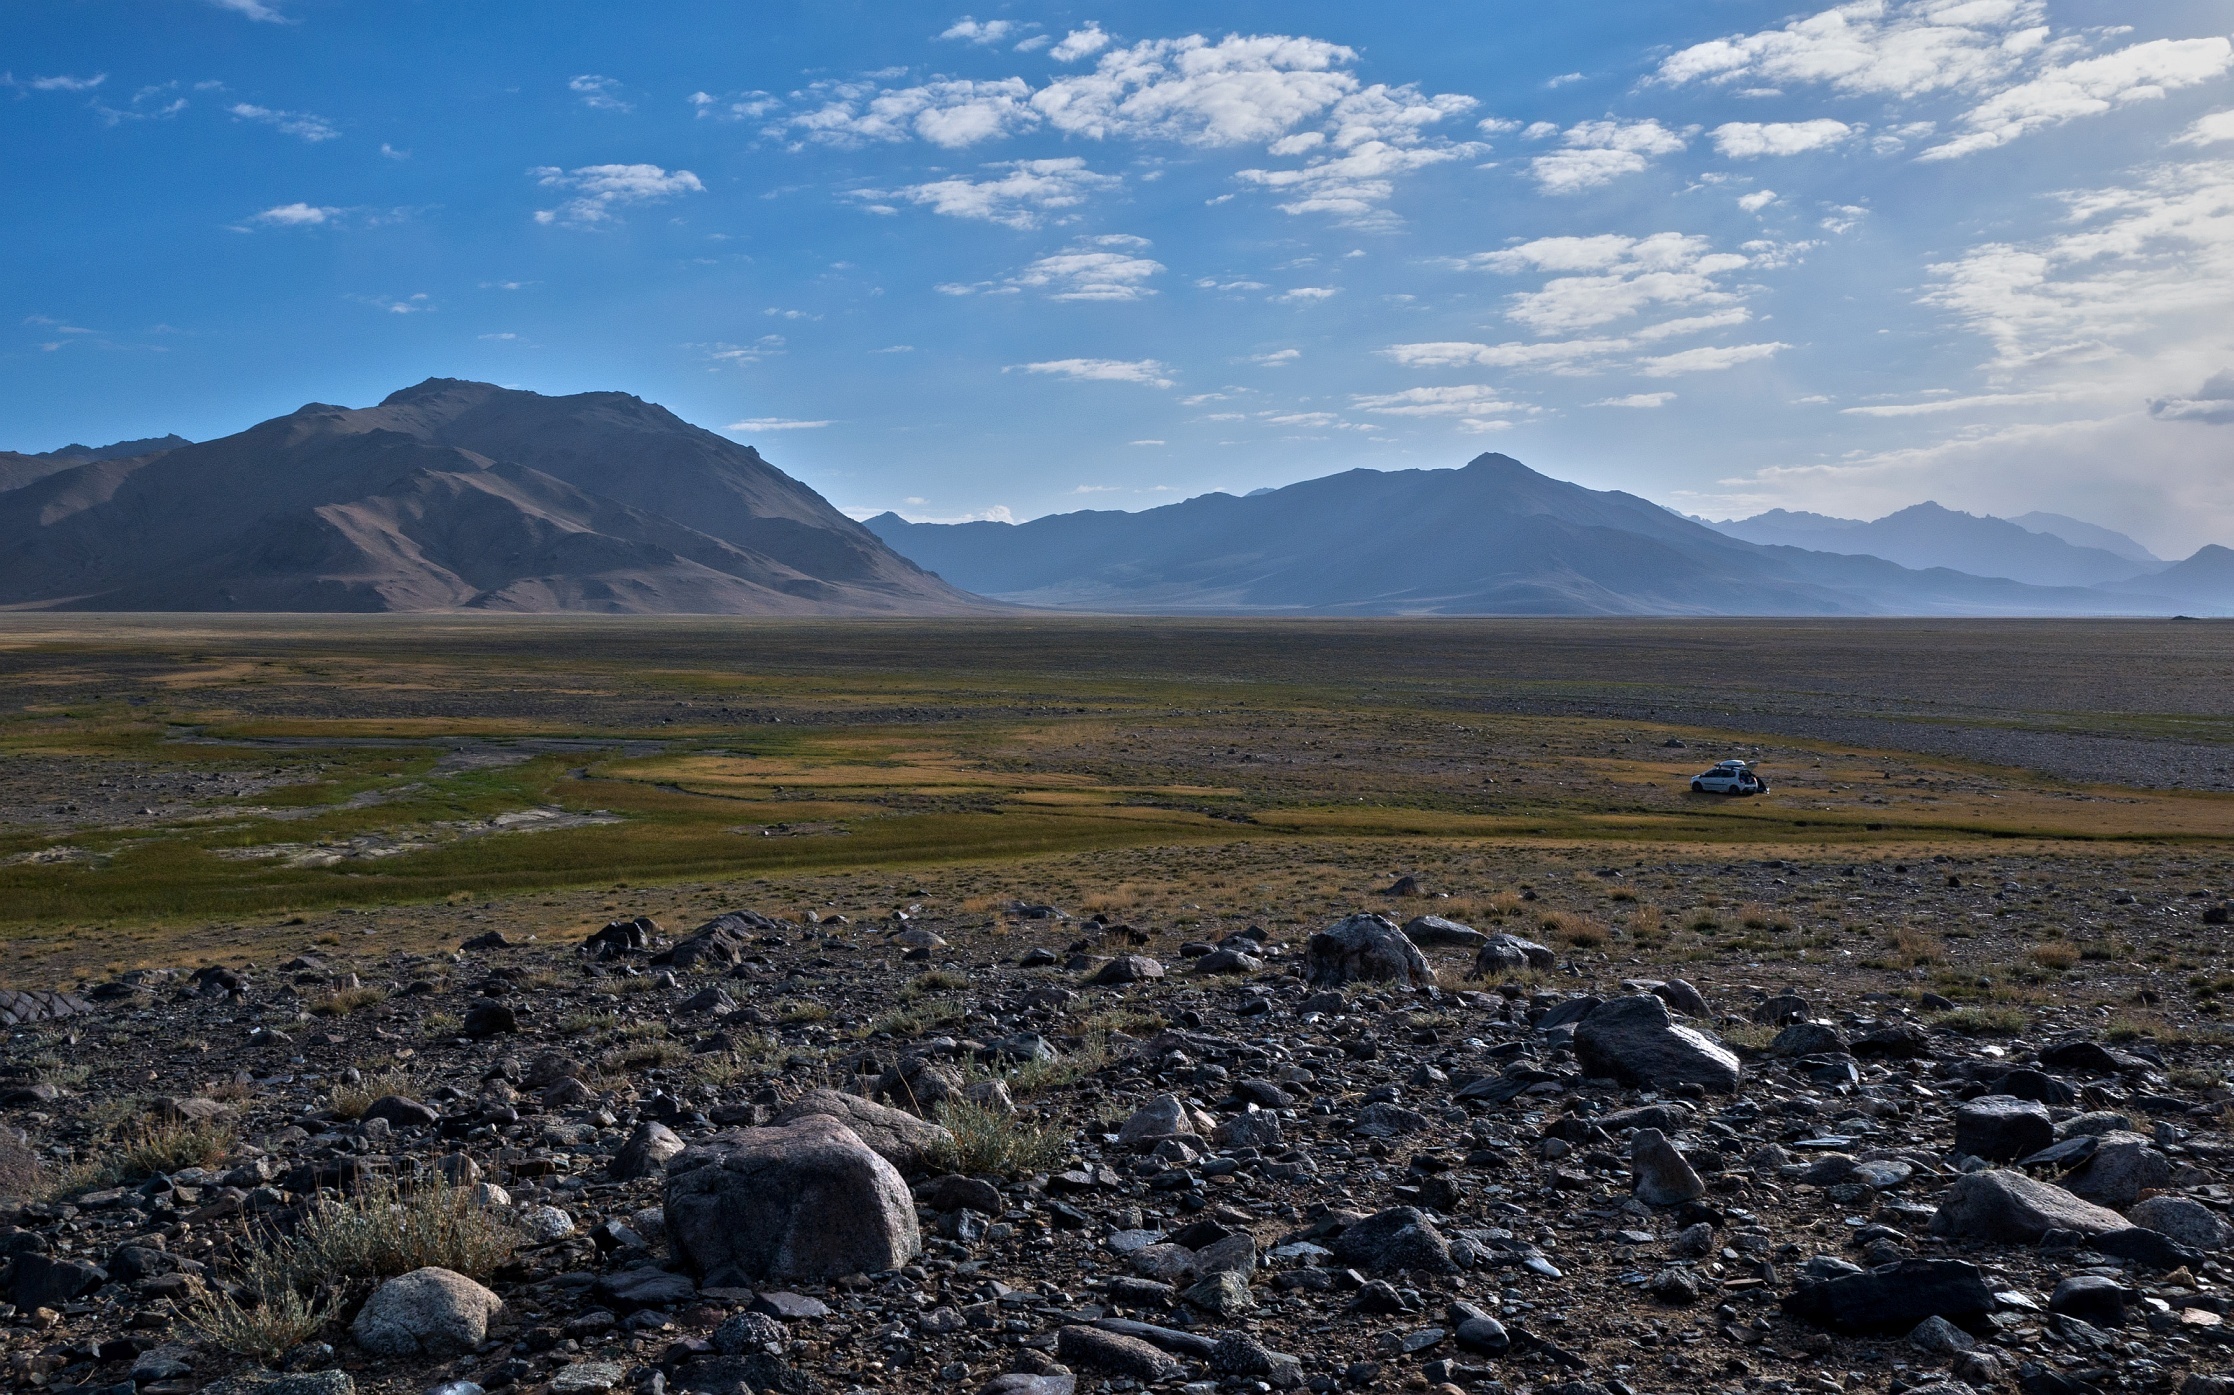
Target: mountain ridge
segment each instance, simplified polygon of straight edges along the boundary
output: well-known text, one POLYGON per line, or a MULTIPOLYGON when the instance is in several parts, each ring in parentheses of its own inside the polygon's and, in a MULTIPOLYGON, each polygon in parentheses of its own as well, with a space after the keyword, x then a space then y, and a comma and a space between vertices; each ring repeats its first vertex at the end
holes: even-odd
POLYGON ((764 614, 957 614, 995 608, 927 574, 756 453, 626 393, 547 397, 464 380, 431 378, 361 410, 316 402, 228 437, 138 457, 78 461, 0 496, 0 604, 11 608, 360 611, 473 609, 764 614))

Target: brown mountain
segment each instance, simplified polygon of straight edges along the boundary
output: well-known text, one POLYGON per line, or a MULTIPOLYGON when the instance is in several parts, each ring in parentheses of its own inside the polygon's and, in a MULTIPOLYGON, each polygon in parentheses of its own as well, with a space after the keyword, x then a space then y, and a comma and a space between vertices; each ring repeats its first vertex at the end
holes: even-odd
POLYGON ((80 464, 155 454, 189 444, 185 438, 173 434, 162 437, 126 441, 100 447, 72 444, 53 451, 35 454, 0 451, 0 493, 21 487, 49 475, 80 464))
POLYGON ((227 438, 137 456, 81 459, 0 492, 0 607, 26 609, 346 611, 510 610, 769 614, 952 614, 995 608, 919 568, 750 449, 681 420, 665 409, 620 392, 551 397, 474 382, 433 378, 364 410, 315 403, 227 438))

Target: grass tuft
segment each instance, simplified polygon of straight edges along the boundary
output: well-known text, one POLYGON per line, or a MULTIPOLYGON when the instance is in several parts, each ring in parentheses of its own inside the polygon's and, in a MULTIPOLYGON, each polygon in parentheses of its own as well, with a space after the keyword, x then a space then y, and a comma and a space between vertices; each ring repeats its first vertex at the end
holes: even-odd
POLYGON ((385 988, 367 985, 354 988, 339 990, 313 1003, 309 1009, 311 1015, 323 1017, 340 1017, 384 1001, 389 994, 385 988))
POLYGON ((933 1165, 942 1170, 966 1174, 1014 1177, 1047 1169, 1061 1162, 1069 1151, 1068 1135, 1048 1127, 1034 1124, 1021 1115, 1006 1113, 969 1101, 949 1100, 937 1107, 937 1121, 949 1130, 953 1140, 937 1147, 933 1165))

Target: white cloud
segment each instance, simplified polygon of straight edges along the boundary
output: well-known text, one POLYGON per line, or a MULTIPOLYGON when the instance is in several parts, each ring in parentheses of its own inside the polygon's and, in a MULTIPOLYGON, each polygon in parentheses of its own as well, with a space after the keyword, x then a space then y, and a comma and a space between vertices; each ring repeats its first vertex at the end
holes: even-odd
POLYGON ((300 201, 293 203, 272 207, 255 215, 255 220, 272 226, 289 227, 317 226, 329 222, 342 212, 341 208, 329 206, 313 206, 300 201))
POLYGON ((1641 238, 1618 235, 1548 237, 1467 259, 1467 263, 1509 275, 1526 270, 1585 273, 1555 276, 1536 291, 1514 294, 1506 316, 1540 333, 1565 333, 1609 323, 1655 306, 1683 307, 1733 303, 1740 298, 1719 279, 1752 263, 1752 257, 1716 251, 1705 237, 1668 232, 1641 238))
POLYGON ((1024 371, 1034 374, 1052 375, 1080 381, 1103 381, 1133 383, 1167 389, 1175 385, 1167 365, 1152 359, 1130 361, 1094 358, 1070 358, 1021 365, 1024 371))
POLYGON ((329 121, 312 114, 277 110, 243 102, 232 105, 228 110, 236 119, 257 121, 312 144, 336 138, 341 134, 329 121))
POLYGON ((586 227, 611 220, 615 206, 663 200, 685 192, 703 192, 704 186, 695 174, 686 170, 669 171, 652 164, 600 164, 565 170, 551 166, 538 167, 530 171, 542 187, 574 190, 578 195, 555 210, 538 210, 534 218, 541 223, 561 222, 586 227))
POLYGON ((758 433, 824 428, 835 423, 831 420, 808 420, 781 418, 756 418, 731 423, 724 429, 731 432, 758 433))
POLYGON ((1314 160, 1299 169, 1243 169, 1235 177, 1285 196, 1278 206, 1290 215, 1325 213, 1350 226, 1383 226, 1395 221, 1382 206, 1394 195, 1394 177, 1471 155, 1480 148, 1469 143, 1401 146, 1383 140, 1369 140, 1338 154, 1314 160))
POLYGON ((1381 416, 1483 418, 1504 416, 1531 409, 1500 398, 1497 389, 1487 385, 1458 385, 1411 388, 1388 394, 1354 395, 1352 401, 1358 409, 1381 416))
POLYGON ((767 358, 784 354, 786 350, 786 341, 782 336, 771 334, 762 336, 750 345, 741 345, 720 341, 701 344, 689 344, 684 347, 701 350, 709 360, 718 364, 741 367, 754 365, 767 358))
POLYGON ((1701 43, 1676 52, 1663 61, 1654 80, 1670 84, 1709 82, 1721 85, 1826 84, 1845 94, 1909 98, 1944 90, 1973 90, 2017 71, 2028 55, 2047 41, 2045 0, 1856 0, 1773 29, 1701 43))
POLYGON ((1561 134, 1562 149, 1531 159, 1530 170, 1543 192, 1555 194, 1579 193, 1647 169, 1653 157, 1679 152, 1687 147, 1688 134, 1669 129, 1655 119, 1625 123, 1611 119, 1578 123, 1561 134))
POLYGON ((259 0, 208 0, 217 8, 241 15, 255 21, 275 23, 291 23, 290 19, 274 7, 259 0))
POLYGON ((1925 150, 1918 158, 1928 160, 1949 159, 2004 145, 2028 133, 2141 100, 2162 99, 2167 93, 2217 78, 2234 66, 2234 42, 2217 37, 2143 42, 2109 54, 2048 67, 2038 77, 1996 94, 1961 117, 1970 132, 1925 150))
POLYGON ((1302 356, 1300 349, 1287 348, 1252 356, 1250 361, 1260 366, 1273 367, 1284 366, 1299 361, 1302 356))
POLYGON ((1293 288, 1271 298, 1276 301, 1288 303, 1312 304, 1332 298, 1340 293, 1339 288, 1305 286, 1293 288))
POLYGON ((2234 141, 2234 108, 2226 111, 2211 113, 2197 119, 2174 140, 2176 145, 2200 146, 2234 141))
POLYGON ((70 75, 36 76, 19 82, 9 74, 0 74, 0 86, 21 86, 36 91, 86 92, 99 88, 106 80, 107 74, 99 73, 84 79, 70 75))
POLYGON ((1940 397, 1913 403, 1885 403, 1843 408, 1840 414, 1877 418, 1895 418, 1941 414, 1995 407, 2032 405, 2059 400, 2062 395, 2052 391, 1940 397))
POLYGON ((2149 404, 2150 415, 2161 420, 2188 421, 2219 425, 2234 424, 2234 370, 2222 370, 2207 380, 2193 396, 2154 399, 2149 404))
POLYGON ((1646 377, 1661 378, 1701 372, 1723 371, 1745 363, 1763 360, 1792 347, 1780 341, 1731 346, 1701 347, 1641 360, 1639 370, 1646 377))
POLYGON ((1095 173, 1078 157, 996 163, 985 168, 1000 172, 994 179, 974 180, 957 176, 889 191, 861 190, 852 196, 866 201, 894 198, 924 206, 941 215, 992 222, 1015 228, 1039 227, 1048 213, 1082 205, 1091 194, 1121 185, 1119 177, 1095 173))
POLYGON ((1757 214, 1762 209, 1779 201, 1780 196, 1773 190, 1759 190, 1740 197, 1737 201, 1738 206, 1746 212, 1757 214))
POLYGON ((2131 351, 2155 356, 2184 340, 2207 342, 2220 338, 2234 313, 2234 161, 2201 161, 2156 167, 2134 185, 2065 194, 2067 231, 2030 243, 1986 243, 1931 269, 1938 282, 1923 298, 1996 346, 1995 367, 2006 374, 2033 365, 2088 363, 2083 373, 2099 372, 2099 363, 2131 351))
POLYGON ((1166 270, 1161 263, 1132 253, 1149 245, 1143 239, 1121 236, 1091 238, 1069 249, 1034 261, 1006 283, 1016 288, 1043 292, 1056 301, 1132 301, 1158 293, 1144 282, 1166 270))
POLYGON ((1669 391, 1632 394, 1598 400, 1589 404, 1590 406, 1635 409, 1657 409, 1676 399, 1677 394, 1669 391))
POLYGON ((1751 158, 1794 155, 1839 144, 1859 133, 1859 128, 1840 121, 1825 118, 1798 122, 1774 123, 1731 122, 1717 127, 1710 134, 1718 151, 1729 158, 1751 158))
POLYGON ((427 293, 415 293, 407 297, 349 295, 343 298, 375 307, 392 314, 403 315, 434 312, 437 308, 427 293))
POLYGON ((1357 87, 1356 79, 1342 68, 1357 57, 1348 47, 1303 37, 1234 34, 1214 43, 1200 35, 1148 41, 1103 53, 1093 72, 1060 78, 1032 96, 1032 106, 1062 133, 1099 139, 1114 136, 1152 137, 1213 146, 1269 141, 1326 112, 1357 87))
POLYGON ((1034 128, 1041 118, 1028 102, 1032 89, 1022 78, 988 80, 946 79, 910 87, 880 90, 868 83, 821 84, 809 91, 826 99, 819 108, 790 117, 769 129, 771 134, 799 133, 809 141, 851 147, 872 141, 894 142, 916 137, 945 148, 956 149, 1034 128))
POLYGON ((1130 446, 1141 447, 1162 447, 1168 444, 1166 440, 1158 438, 1144 438, 1129 442, 1130 446))
POLYGON ((937 36, 943 40, 959 40, 983 46, 996 44, 1016 29, 1014 23, 1007 20, 978 21, 966 15, 937 36))
POLYGON ((1050 57, 1059 62, 1071 63, 1103 50, 1112 41, 1096 22, 1088 21, 1084 27, 1070 32, 1049 51, 1050 57))
POLYGON ((593 109, 626 112, 633 111, 632 104, 617 95, 620 85, 617 80, 594 74, 585 74, 572 77, 567 85, 578 97, 582 104, 593 109))

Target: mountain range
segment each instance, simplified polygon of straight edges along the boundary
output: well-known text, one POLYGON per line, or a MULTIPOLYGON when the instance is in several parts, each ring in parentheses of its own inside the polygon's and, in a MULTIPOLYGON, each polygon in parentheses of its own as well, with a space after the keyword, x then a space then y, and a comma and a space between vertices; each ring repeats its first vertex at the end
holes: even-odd
MULTIPOLYGON (((2188 606, 2186 598, 2132 580, 2141 568, 2120 559, 2099 571, 2120 584, 2036 584, 1933 564, 1910 565, 1826 541, 1845 532, 1826 530, 1816 546, 1747 541, 1624 492, 1593 490, 1547 477, 1502 454, 1485 454, 1458 470, 1353 471, 1238 497, 1217 492, 1139 513, 1081 511, 1026 522, 913 523, 891 512, 869 519, 868 526, 897 550, 964 588, 1023 606, 1128 612, 1255 614, 1979 614, 2164 614, 2188 606)), ((2209 609, 2221 608, 2207 565, 2192 578, 2209 609)), ((2066 553, 2097 552, 1990 520, 2066 553)))
POLYGON ((229 437, 193 445, 173 438, 10 458, 0 485, 0 606, 17 609, 342 611, 500 610, 797 614, 955 614, 996 608, 927 573, 753 451, 630 395, 605 391, 556 398, 460 380, 430 379, 364 410, 314 403, 229 437))
POLYGON ((2058 515, 2027 514, 2032 523, 1959 512, 1928 501, 1869 522, 1778 509, 1742 520, 1708 524, 1719 531, 1755 543, 1879 557, 1912 568, 1949 567, 1978 575, 2001 577, 2042 586, 2096 586, 2162 571, 2167 564, 2125 535, 2058 515))
POLYGON ((1780 511, 1710 526, 1636 496, 1553 480, 1502 454, 1483 454, 1460 469, 1356 470, 1238 497, 1216 492, 1138 513, 1086 511, 1014 523, 914 523, 888 512, 858 524, 755 452, 626 393, 597 392, 557 397, 438 377, 358 409, 315 403, 222 439, 197 444, 172 436, 0 457, 0 609, 316 611, 580 611, 794 615, 999 613, 1015 607, 1123 613, 1274 615, 2093 615, 2234 614, 2234 551, 2211 546, 2176 564, 2107 529, 2054 514, 1989 519, 1924 503, 1871 522, 1780 511))

